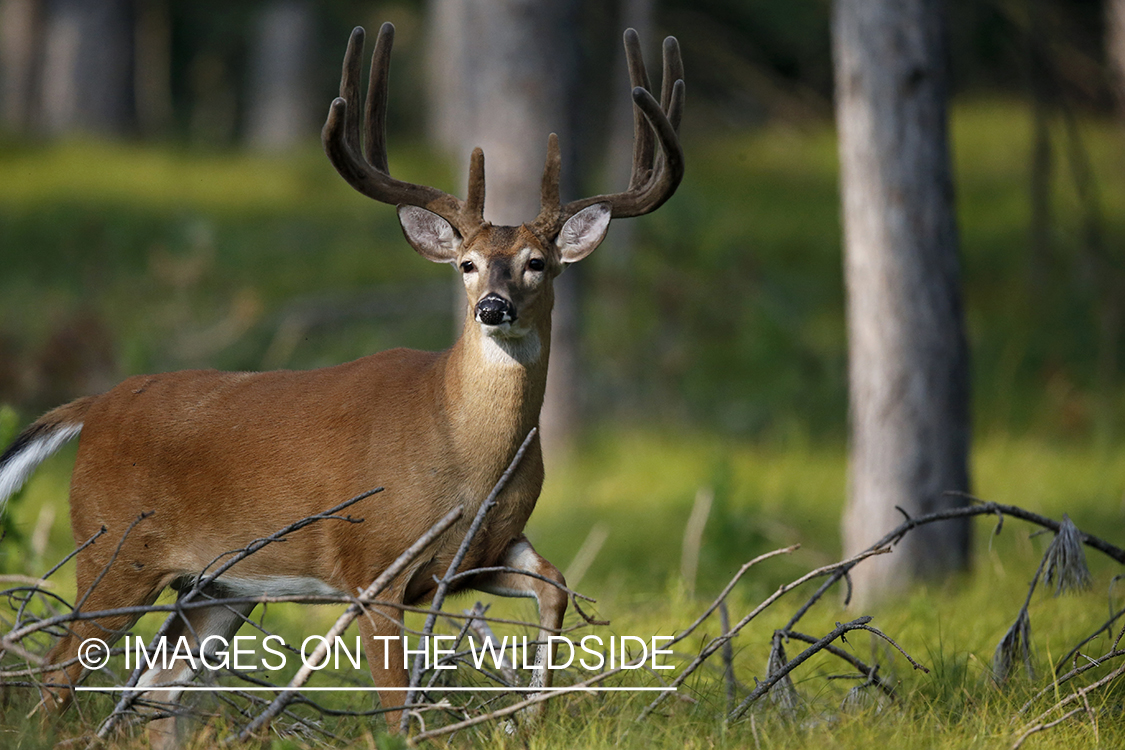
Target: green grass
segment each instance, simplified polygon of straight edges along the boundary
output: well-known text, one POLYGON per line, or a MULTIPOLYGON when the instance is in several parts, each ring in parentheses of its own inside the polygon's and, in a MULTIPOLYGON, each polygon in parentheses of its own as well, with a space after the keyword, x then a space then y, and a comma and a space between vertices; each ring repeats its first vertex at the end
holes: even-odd
MULTIPOLYGON (((1047 539, 1029 536, 1033 529, 1010 518, 999 536, 993 538, 994 518, 977 520, 976 569, 974 575, 922 586, 900 598, 863 612, 843 608, 837 595, 828 597, 802 621, 805 632, 820 636, 838 623, 864 614, 932 671, 923 675, 861 633, 850 636, 847 647, 863 660, 877 659, 896 683, 899 699, 841 712, 840 705, 854 681, 828 679, 848 670, 826 658, 816 658, 794 675, 805 706, 795 719, 787 719, 763 705, 750 722, 722 726, 723 686, 716 669, 704 669, 643 725, 633 720, 651 696, 622 694, 559 698, 544 728, 525 738, 492 737, 489 730, 454 740, 455 747, 497 741, 501 747, 557 747, 561 745, 731 747, 757 746, 856 748, 879 742, 901 747, 966 748, 1008 746, 1024 724, 1015 714, 1035 690, 1048 685, 1049 665, 1105 618, 1106 594, 1118 567, 1089 552, 1095 585, 1089 592, 1055 599, 1040 590, 1030 607, 1036 679, 1019 674, 1002 690, 988 678, 993 650, 1018 611, 1047 539)), ((578 589, 599 600, 593 610, 612 624, 586 631, 603 635, 672 635, 688 625, 742 562, 768 549, 799 542, 802 550, 754 568, 729 598, 735 621, 784 582, 837 557, 836 524, 842 498, 844 459, 840 449, 817 447, 791 451, 750 443, 639 433, 602 433, 568 463, 553 470, 528 532, 539 550, 564 570, 593 524, 608 526, 608 539, 578 589), (698 487, 714 487, 717 499, 705 532, 697 597, 689 597, 679 576, 682 530, 698 487)), ((1068 512, 1082 528, 1120 542, 1114 531, 1122 527, 1125 459, 1118 454, 1056 446, 1040 440, 987 439, 976 446, 975 465, 979 493, 987 499, 1015 503, 1050 516, 1068 512)), ((70 457, 61 456, 36 475, 12 517, 27 539, 42 507, 53 505, 58 511, 47 556, 8 567, 34 575, 66 549, 65 493, 70 457)), ((763 676, 770 636, 812 591, 807 587, 780 601, 735 641, 736 675, 744 686, 763 676)), ((307 634, 326 631, 339 610, 331 607, 271 608, 266 622, 296 643, 307 634)), ((1121 742, 1119 689, 1094 696, 1101 747, 1121 742)), ((1035 739, 1031 747, 1095 747, 1095 736, 1088 721, 1076 721, 1035 739)), ((332 728, 358 747, 370 746, 365 733, 378 731, 378 723, 352 719, 332 728)), ((681 665, 717 631, 718 621, 709 621, 681 646, 671 663, 681 665)), ((493 602, 492 616, 534 618, 533 603, 482 597, 493 602)), ((27 696, 15 695, 0 724, 19 734, 27 696)), ((85 716, 98 717, 110 709, 108 699, 85 696, 85 716)), ((313 684, 340 684, 353 675, 320 675, 313 684)), ((60 593, 72 595, 69 570, 59 573, 60 593)), ((78 734, 83 724, 71 716, 61 733, 78 734)), ((1104 636, 1087 649, 1092 655, 1109 649, 1104 636)), ((371 699, 351 697, 338 704, 362 708, 371 699)), ((19 747, 38 747, 39 736, 30 733, 19 747)), ((652 684, 645 675, 620 684, 652 684)), ((151 619, 140 631, 151 634, 158 621, 151 619)), ((794 657, 802 646, 792 641, 786 649, 794 657)), ((458 609, 473 600, 461 598, 448 606, 458 609)))

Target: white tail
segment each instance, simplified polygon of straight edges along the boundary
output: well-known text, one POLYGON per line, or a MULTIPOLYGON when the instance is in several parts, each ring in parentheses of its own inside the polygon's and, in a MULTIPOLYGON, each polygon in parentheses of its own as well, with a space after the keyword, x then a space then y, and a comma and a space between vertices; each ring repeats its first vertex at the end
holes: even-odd
POLYGON ((0 513, 5 508, 8 499, 18 491, 39 465, 79 434, 82 428, 82 416, 89 399, 82 399, 50 412, 21 434, 0 457, 0 513))

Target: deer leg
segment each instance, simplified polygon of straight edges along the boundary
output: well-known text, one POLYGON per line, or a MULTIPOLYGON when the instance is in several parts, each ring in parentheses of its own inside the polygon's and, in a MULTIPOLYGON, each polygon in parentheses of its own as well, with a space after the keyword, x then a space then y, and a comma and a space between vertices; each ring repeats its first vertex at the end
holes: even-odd
MULTIPOLYGON (((74 689, 86 670, 78 659, 79 650, 88 639, 98 638, 110 648, 139 619, 139 615, 122 615, 94 620, 76 620, 48 654, 46 660, 48 664, 66 665, 55 671, 45 673, 41 704, 53 712, 62 712, 74 699, 74 689)), ((151 605, 164 586, 161 577, 157 575, 138 576, 135 572, 96 558, 79 556, 76 574, 78 592, 84 592, 81 608, 85 612, 95 612, 116 608, 151 605), (105 574, 99 582, 97 578, 104 568, 105 574)))
MULTIPOLYGON (((473 589, 502 596, 535 598, 537 602, 540 627, 537 638, 538 644, 530 686, 534 688, 549 688, 552 683, 553 673, 548 667, 554 656, 554 649, 549 645, 548 636, 557 635, 562 626, 567 603, 567 595, 564 590, 541 579, 512 572, 500 572, 481 575, 470 583, 473 589)), ((502 566, 534 573, 565 586, 564 578, 557 568, 535 551, 525 536, 521 535, 509 545, 499 562, 502 566)), ((536 712, 541 711, 543 703, 536 705, 536 712)))
MULTIPOLYGON (((201 668, 206 664, 214 665, 223 661, 218 655, 219 651, 226 648, 254 606, 253 604, 232 605, 187 610, 173 622, 166 635, 167 664, 158 664, 145 672, 137 683, 139 687, 157 687, 167 685, 169 689, 145 691, 143 698, 147 703, 158 704, 159 711, 173 714, 150 720, 147 729, 150 745, 154 750, 176 748, 192 730, 188 714, 177 708, 183 693, 182 686, 193 678, 197 672, 188 658, 171 659, 182 637, 193 652, 199 651, 199 656, 194 658, 201 668)), ((224 594, 222 588, 211 586, 204 589, 204 594, 218 598, 224 594)))
POLYGON ((389 733, 399 732, 401 717, 401 707, 404 703, 409 682, 408 671, 405 666, 402 642, 403 625, 401 612, 391 607, 373 607, 361 614, 357 621, 370 671, 378 691, 389 733))

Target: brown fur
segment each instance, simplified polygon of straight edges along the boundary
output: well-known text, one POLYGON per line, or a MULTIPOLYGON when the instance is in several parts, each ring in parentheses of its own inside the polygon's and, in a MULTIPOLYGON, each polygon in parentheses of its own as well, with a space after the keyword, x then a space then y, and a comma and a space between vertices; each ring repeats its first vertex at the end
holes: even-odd
MULTIPOLYGON (((362 589, 447 511, 464 503, 464 516, 382 597, 407 604, 421 603, 433 594, 433 576, 444 573, 473 516, 538 418, 543 399, 550 340, 551 280, 562 268, 556 257, 525 228, 485 227, 461 251, 483 267, 466 279, 470 304, 462 337, 449 351, 434 353, 395 349, 322 370, 251 373, 192 371, 132 377, 105 394, 76 401, 51 412, 24 433, 30 437, 66 424, 84 423, 71 484, 71 522, 76 543, 106 527, 108 534, 78 557, 78 591, 90 593, 83 609, 90 611, 150 603, 172 581, 196 575, 216 557, 379 485, 386 488, 349 509, 363 524, 322 521, 295 533, 283 544, 270 545, 234 566, 226 575, 243 580, 269 576, 311 577, 345 593, 362 589), (530 323, 540 342, 540 354, 533 362, 498 361, 485 352, 490 343, 472 314, 472 304, 490 292, 502 294, 516 305, 520 322, 530 323), (549 269, 536 275, 513 267, 518 253, 530 247, 549 261, 549 269), (140 514, 152 512, 127 536, 115 562, 108 565, 118 539, 140 514), (90 585, 104 569, 108 572, 91 592, 90 585)), ((521 532, 535 505, 543 480, 542 455, 536 438, 477 538, 462 569, 513 563, 505 557, 515 545, 526 543, 521 532)), ((556 588, 530 577, 507 575, 475 579, 473 587, 514 589, 539 600, 543 637, 561 625, 567 597, 556 588)), ((379 687, 403 687, 408 679, 400 665, 384 671, 383 651, 369 636, 399 634, 398 614, 360 620, 374 680, 379 687)), ((134 618, 122 617, 75 625, 50 654, 55 663, 71 658, 82 639, 128 628, 134 618)), ((561 573, 539 557, 529 570, 561 582, 561 573)), ((55 676, 72 685, 82 673, 77 664, 55 676)), ((402 691, 382 692, 384 706, 401 705, 402 691)), ((391 643, 391 665, 403 664, 397 644, 391 643)), ((65 690, 50 698, 63 706, 71 697, 65 690)))

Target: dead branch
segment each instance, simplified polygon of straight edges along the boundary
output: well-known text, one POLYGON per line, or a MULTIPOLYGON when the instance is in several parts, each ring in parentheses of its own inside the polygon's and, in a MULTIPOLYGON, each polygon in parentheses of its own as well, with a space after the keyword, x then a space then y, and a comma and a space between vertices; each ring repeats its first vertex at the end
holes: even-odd
MULTIPOLYGON (((620 666, 605 671, 578 683, 566 687, 554 688, 548 692, 537 693, 526 699, 487 714, 476 716, 458 723, 419 733, 410 738, 409 742, 412 747, 420 742, 514 714, 528 707, 561 695, 581 692, 621 672, 625 667, 620 666)), ((639 661, 629 662, 629 666, 638 665, 639 661)), ((669 685, 667 691, 674 692, 675 688, 669 685)))
MULTIPOLYGON (((439 582, 433 597, 431 607, 439 611, 449 587, 451 578, 455 576, 482 525, 487 514, 497 502, 499 495, 518 467, 526 451, 539 430, 533 427, 523 441, 512 460, 480 507, 464 537, 445 574, 439 582)), ((423 661, 420 654, 414 660, 410 675, 409 686, 404 703, 407 708, 402 714, 400 730, 404 732, 408 729, 411 712, 409 708, 414 701, 417 689, 420 684, 423 661)), ((423 638, 427 638, 432 634, 437 617, 436 613, 427 616, 423 631, 423 638)))
MULTIPOLYGON (((366 498, 383 491, 383 487, 377 487, 345 501, 322 513, 303 518, 264 538, 255 540, 234 554, 214 572, 205 577, 201 574, 194 583, 191 589, 183 593, 177 602, 177 610, 170 614, 153 638, 149 646, 150 651, 155 649, 161 638, 165 637, 180 613, 178 605, 189 602, 226 571, 245 558, 272 543, 283 539, 289 534, 304 528, 309 525, 328 518, 336 518, 336 513, 366 498)), ((111 713, 102 724, 95 736, 102 740, 109 735, 119 718, 142 693, 126 691, 111 713)), ((131 688, 136 686, 144 670, 143 664, 138 664, 124 687, 131 688)))
POLYGON ((1086 704, 1077 708, 1049 723, 1042 723, 1050 714, 1065 707, 1072 702, 1079 700, 1085 701, 1088 694, 1112 682, 1125 673, 1125 662, 1114 671, 1095 682, 1081 688, 1061 700, 1033 720, 1033 725, 1026 730, 1013 746, 1013 750, 1019 747, 1026 738, 1032 734, 1055 726, 1074 715, 1087 711, 1086 704))
POLYGON ((308 680, 314 670, 309 666, 320 662, 328 648, 327 644, 341 634, 360 614, 374 597, 383 590, 412 562, 463 515, 463 506, 457 506, 436 523, 375 579, 372 583, 338 619, 320 643, 310 659, 306 661, 284 691, 257 717, 239 733, 238 740, 245 742, 260 728, 277 716, 291 700, 296 690, 308 680))
POLYGON ((1049 685, 1038 692, 1020 708, 1018 714, 1024 714, 1037 701, 1048 694, 1056 692, 1059 686, 1068 681, 1089 671, 1103 666, 1111 660, 1125 655, 1125 650, 1116 649, 1095 659, 1091 658, 1088 663, 1078 667, 1063 675, 1058 677, 1049 685))
MULTIPOLYGON (((879 664, 868 665, 853 654, 831 643, 824 646, 824 651, 833 655, 848 663, 852 666, 873 685, 878 688, 889 698, 895 698, 895 691, 893 686, 885 680, 878 676, 879 664)), ((811 644, 817 644, 819 639, 797 631, 776 631, 788 640, 797 640, 811 644)))
POLYGON ((839 624, 829 633, 758 684, 755 688, 730 714, 731 719, 738 720, 750 705, 764 695, 775 685, 795 669, 824 648, 833 641, 844 636, 849 631, 861 629, 873 618, 865 616, 847 623, 839 624))
MULTIPOLYGON (((909 518, 867 549, 871 550, 895 545, 908 533, 917 527, 933 523, 960 518, 984 515, 997 515, 1001 523, 1005 515, 1024 520, 1050 530, 1058 534, 1064 523, 1026 510, 1020 507, 984 501, 966 493, 955 492, 950 494, 964 497, 977 504, 909 518)), ((782 630, 791 630, 807 612, 829 589, 846 576, 859 560, 857 559, 850 564, 840 568, 831 575, 793 616, 782 630)), ((1125 551, 1093 535, 1076 530, 1081 543, 1099 551, 1125 566, 1125 551)))
MULTIPOLYGON (((851 566, 868 557, 889 552, 887 548, 867 550, 849 559, 816 569, 781 587, 757 606, 733 627, 730 632, 715 638, 704 647, 699 654, 669 686, 675 689, 726 642, 737 635, 743 628, 775 602, 790 591, 815 578, 831 574, 846 566, 851 566)), ((662 692, 640 714, 638 721, 642 720, 657 707, 667 694, 662 692)), ((667 644, 669 647, 678 641, 678 637, 667 644)))

